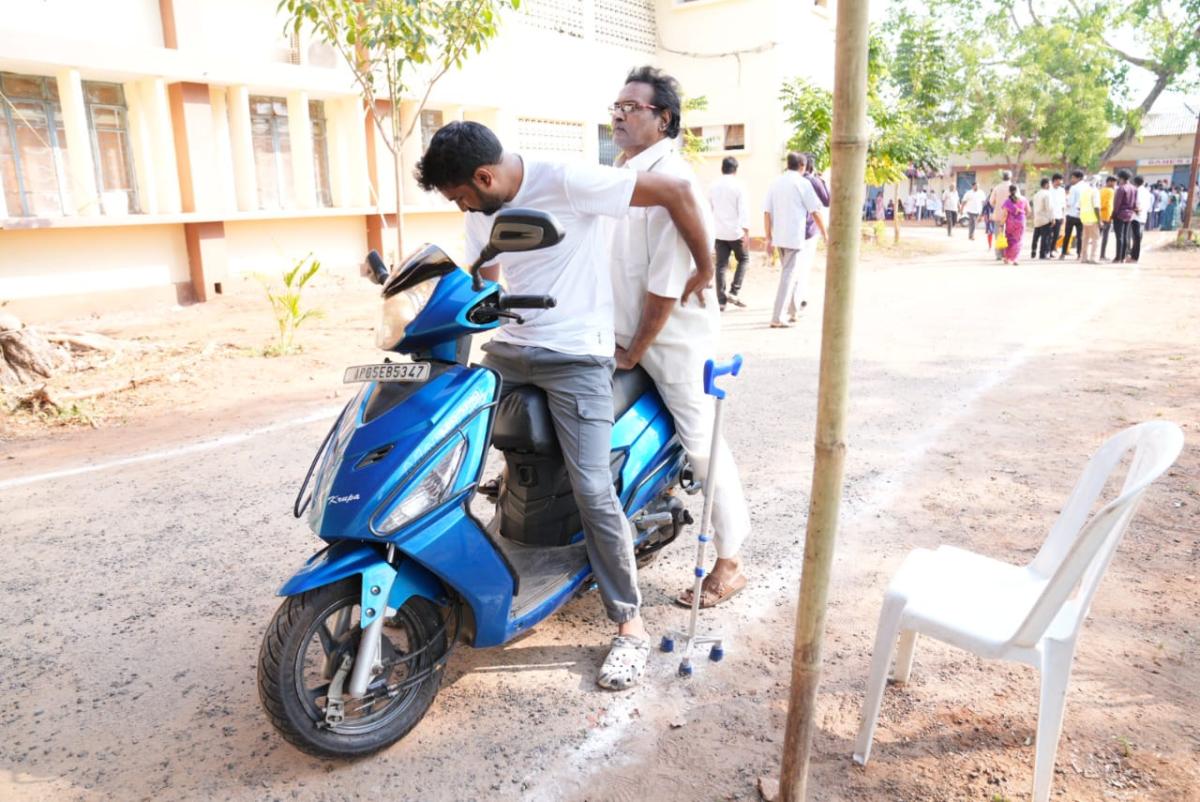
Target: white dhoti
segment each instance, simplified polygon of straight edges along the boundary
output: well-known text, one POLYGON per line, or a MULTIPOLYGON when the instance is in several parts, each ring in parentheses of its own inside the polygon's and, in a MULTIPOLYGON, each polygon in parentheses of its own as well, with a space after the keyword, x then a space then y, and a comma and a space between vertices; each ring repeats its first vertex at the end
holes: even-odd
POLYGON ((719 439, 716 474, 709 478, 709 462, 713 428, 714 398, 704 393, 702 380, 679 382, 661 382, 649 366, 644 365, 654 379, 659 393, 673 417, 677 433, 692 465, 696 480, 703 482, 705 497, 712 493, 712 528, 717 556, 726 559, 737 556, 750 530, 750 516, 738 470, 724 436, 719 439))

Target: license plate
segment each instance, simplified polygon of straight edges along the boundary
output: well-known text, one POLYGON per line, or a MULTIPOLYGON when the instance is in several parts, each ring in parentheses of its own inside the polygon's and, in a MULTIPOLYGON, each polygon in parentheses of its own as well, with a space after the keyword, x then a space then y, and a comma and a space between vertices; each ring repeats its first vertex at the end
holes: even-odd
POLYGON ((429 378, 431 366, 425 362, 414 362, 412 363, 389 363, 354 366, 346 369, 343 379, 344 383, 363 382, 424 382, 429 378))

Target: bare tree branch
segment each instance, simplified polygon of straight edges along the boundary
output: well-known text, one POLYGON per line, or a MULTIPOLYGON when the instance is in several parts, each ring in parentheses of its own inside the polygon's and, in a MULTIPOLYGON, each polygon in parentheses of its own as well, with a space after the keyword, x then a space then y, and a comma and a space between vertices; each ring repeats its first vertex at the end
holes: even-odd
POLYGON ((1034 8, 1034 0, 1027 0, 1027 6, 1033 23, 1038 27, 1044 27, 1037 15, 1034 8))
MULTIPOLYGON (((1137 135, 1137 129, 1133 124, 1127 122, 1123 130, 1112 140, 1099 159, 1101 165, 1111 159, 1137 135)), ((1171 75, 1165 74, 1158 74, 1156 82, 1137 109, 1138 119, 1148 113, 1160 95, 1170 83, 1171 75)))

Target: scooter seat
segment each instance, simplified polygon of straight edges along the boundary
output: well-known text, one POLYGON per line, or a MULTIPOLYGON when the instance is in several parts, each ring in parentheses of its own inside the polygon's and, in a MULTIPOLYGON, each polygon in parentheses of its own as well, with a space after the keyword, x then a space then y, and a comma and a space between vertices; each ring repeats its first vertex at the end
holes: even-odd
MULTIPOLYGON (((498 408, 492 439, 493 445, 502 451, 551 456, 559 455, 559 446, 545 395, 541 389, 531 385, 516 388, 505 396, 498 408)), ((614 373, 613 388, 614 420, 619 418, 646 392, 653 387, 653 381, 641 367, 630 370, 619 370, 614 373)))

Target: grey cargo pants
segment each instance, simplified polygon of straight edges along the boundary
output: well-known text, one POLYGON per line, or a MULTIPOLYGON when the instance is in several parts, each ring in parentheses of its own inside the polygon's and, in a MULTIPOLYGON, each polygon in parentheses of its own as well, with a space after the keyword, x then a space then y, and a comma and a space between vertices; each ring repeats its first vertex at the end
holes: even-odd
POLYGON ((609 464, 614 412, 611 378, 615 367, 615 358, 568 354, 541 348, 494 341, 485 344, 483 365, 498 372, 502 378, 502 396, 522 385, 535 385, 546 393, 548 404, 582 523, 589 560, 609 619, 619 624, 637 617, 640 605, 632 531, 613 486, 609 464))

